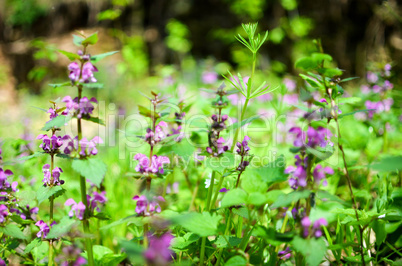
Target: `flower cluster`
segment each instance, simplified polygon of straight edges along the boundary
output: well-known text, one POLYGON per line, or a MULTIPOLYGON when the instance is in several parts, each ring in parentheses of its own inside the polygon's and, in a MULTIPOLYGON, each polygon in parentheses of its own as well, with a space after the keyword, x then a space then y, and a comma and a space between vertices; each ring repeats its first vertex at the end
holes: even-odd
POLYGON ((12 175, 13 175, 13 172, 10 170, 3 170, 1 167, 0 170, 0 190, 5 192, 11 188, 14 192, 16 191, 16 187, 18 184, 16 181, 12 183, 12 186, 7 180, 7 178, 12 175))
POLYGON ((153 155, 152 158, 151 163, 149 157, 143 154, 139 153, 134 156, 134 159, 138 161, 138 163, 136 167, 135 168, 136 171, 142 174, 161 174, 165 173, 163 168, 165 164, 169 164, 170 162, 169 158, 165 156, 161 156, 153 155))
MULTIPOLYGON (((289 180, 289 184, 291 188, 295 190, 300 187, 306 188, 308 183, 307 177, 308 157, 301 158, 300 155, 296 155, 295 158, 296 159, 295 166, 288 166, 285 170, 285 174, 291 174, 291 178, 289 180)), ((333 168, 327 167, 322 167, 319 163, 314 169, 312 174, 314 181, 317 185, 320 185, 322 179, 323 181, 323 186, 327 186, 326 174, 334 174, 333 168)))
POLYGON ((42 220, 39 221, 34 224, 39 227, 40 230, 39 231, 37 234, 37 237, 42 239, 47 237, 47 235, 49 232, 52 226, 56 224, 56 222, 52 222, 50 225, 50 226, 42 220))
POLYGON ((105 204, 107 201, 107 199, 105 195, 106 193, 106 191, 102 191, 101 193, 94 191, 92 196, 88 195, 87 196, 87 200, 89 207, 89 209, 92 213, 96 209, 97 212, 100 212, 100 206, 105 204))
POLYGON ((166 232, 159 235, 154 235, 148 234, 149 243, 149 247, 144 253, 145 257, 149 264, 156 265, 168 265, 169 261, 171 261, 174 253, 170 248, 171 241, 174 237, 170 232, 166 232))
POLYGON ((393 85, 388 79, 391 75, 391 71, 392 67, 390 64, 386 64, 382 70, 381 68, 378 72, 368 71, 366 77, 367 81, 369 84, 362 85, 360 89, 363 94, 368 94, 371 92, 377 94, 383 94, 388 91, 392 90, 394 86, 393 85))
POLYGON ((392 98, 388 98, 378 102, 373 102, 369 100, 368 99, 365 103, 366 108, 369 109, 368 114, 368 118, 371 119, 372 119, 375 113, 379 113, 386 112, 390 111, 391 107, 392 106, 394 102, 392 98))
POLYGON ((207 147, 206 150, 207 152, 215 157, 217 157, 225 152, 229 149, 228 145, 225 145, 226 142, 224 138, 222 137, 219 138, 219 139, 211 141, 212 143, 211 147, 207 147))
POLYGON ((68 135, 64 135, 63 139, 65 143, 64 153, 69 155, 70 154, 74 151, 78 151, 79 146, 80 148, 79 156, 80 155, 84 157, 88 156, 95 155, 99 152, 98 151, 96 147, 97 144, 101 144, 104 142, 103 141, 100 137, 96 136, 91 140, 89 140, 85 137, 81 139, 78 144, 78 136, 74 137, 76 138, 70 138, 72 137, 68 135))
POLYGON ((62 101, 66 103, 66 108, 65 112, 77 116, 77 118, 89 118, 92 114, 94 109, 94 105, 91 103, 98 103, 98 101, 93 97, 90 99, 86 98, 88 97, 83 97, 79 99, 76 96, 73 100, 70 96, 65 96, 62 101))
POLYGON ((286 260, 290 258, 292 254, 292 250, 288 247, 286 249, 279 252, 278 251, 278 255, 279 259, 284 260, 286 260))
POLYGON ((88 62, 86 62, 82 67, 82 71, 78 63, 74 62, 73 62, 69 64, 68 69, 70 70, 69 77, 73 84, 74 84, 78 81, 82 83, 84 83, 97 82, 97 81, 94 76, 94 72, 98 72, 98 70, 92 63, 88 62))
POLYGON ((321 227, 323 226, 327 226, 328 224, 327 220, 324 218, 320 218, 313 223, 313 226, 311 220, 307 216, 303 218, 302 217, 301 224, 303 228, 303 237, 306 238, 310 236, 313 236, 317 238, 321 237, 322 235, 321 227))
POLYGON ((316 129, 312 128, 314 127, 309 127, 306 133, 300 127, 294 127, 289 130, 289 132, 296 135, 296 138, 293 143, 295 147, 303 147, 306 145, 311 148, 320 147, 326 147, 327 145, 332 143, 328 140, 332 135, 331 131, 327 128, 319 127, 316 129))
POLYGON ((42 182, 44 183, 44 186, 49 186, 62 185, 64 184, 64 180, 60 180, 60 174, 63 172, 61 168, 57 167, 55 167, 50 173, 50 166, 49 164, 45 164, 42 169, 44 176, 44 178, 42 182))
POLYGON ((250 162, 246 160, 245 161, 245 157, 249 155, 249 151, 250 149, 248 145, 248 141, 251 139, 247 136, 246 135, 241 143, 239 142, 236 143, 237 151, 236 149, 237 154, 241 156, 241 161, 238 167, 237 168, 238 171, 243 172, 250 162))
POLYGON ((152 213, 157 213, 161 212, 161 208, 159 204, 159 202, 165 202, 165 199, 161 196, 154 197, 150 200, 144 195, 139 196, 137 195, 133 197, 133 200, 137 201, 137 206, 136 204, 135 212, 139 215, 145 216, 149 216, 152 213))
POLYGON ((35 139, 40 139, 43 141, 42 142, 39 147, 43 149, 44 152, 53 154, 58 152, 59 148, 62 147, 63 143, 63 137, 59 136, 53 135, 50 137, 46 135, 48 134, 41 134, 35 139))
POLYGON ((67 200, 64 205, 67 206, 71 206, 71 210, 70 210, 68 215, 71 217, 73 217, 75 213, 75 215, 79 220, 83 220, 86 207, 85 206, 82 202, 77 203, 71 198, 67 200))
POLYGON ((157 125, 155 127, 155 131, 151 131, 153 130, 150 128, 147 129, 147 132, 145 136, 145 141, 149 143, 152 146, 156 145, 158 143, 167 137, 163 129, 164 128, 165 128, 168 126, 166 122, 162 121, 157 125))

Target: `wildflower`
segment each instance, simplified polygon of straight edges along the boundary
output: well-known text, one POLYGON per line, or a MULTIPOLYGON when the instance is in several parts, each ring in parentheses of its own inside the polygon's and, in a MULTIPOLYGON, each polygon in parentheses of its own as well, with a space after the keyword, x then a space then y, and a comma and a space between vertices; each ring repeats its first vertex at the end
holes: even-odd
POLYGON ((42 169, 44 176, 43 182, 45 186, 49 186, 60 185, 64 184, 64 180, 60 180, 60 174, 63 172, 61 168, 57 167, 55 167, 52 171, 52 175, 50 172, 50 166, 49 164, 45 164, 42 169))
POLYGON ((292 252, 288 246, 285 250, 278 252, 278 257, 282 260, 286 260, 290 258, 292 254, 290 253, 292 252))
POLYGON ((391 107, 392 106, 394 102, 392 98, 388 98, 378 102, 374 102, 367 100, 365 103, 366 108, 369 109, 374 109, 368 111, 368 118, 371 119, 372 119, 375 113, 387 112, 390 111, 391 107))
POLYGON ((150 163, 149 157, 143 154, 138 153, 133 158, 139 162, 135 168, 136 171, 140 173, 146 173, 161 174, 165 173, 163 168, 165 164, 169 164, 170 162, 169 158, 165 156, 158 156, 156 155, 152 156, 152 162, 150 163))
POLYGON ((82 202, 77 203, 71 198, 67 200, 64 205, 67 206, 71 206, 71 209, 69 213, 69 216, 72 217, 74 216, 74 212, 75 212, 75 216, 80 220, 83 220, 86 207, 85 206, 82 202))
MULTIPOLYGON (((96 155, 98 152, 97 147, 96 149, 96 144, 100 144, 104 142, 103 141, 100 137, 96 136, 91 140, 89 140, 85 137, 81 139, 79 143, 80 147, 80 155, 83 156, 87 156, 96 155)), ((77 136, 73 138, 68 135, 66 135, 62 138, 65 142, 64 151, 62 151, 66 154, 70 154, 74 151, 78 150, 78 136, 77 136)))
POLYGON ((94 76, 93 72, 98 72, 98 70, 92 63, 88 62, 85 63, 82 68, 82 73, 80 67, 77 62, 73 62, 69 64, 68 69, 70 70, 69 77, 73 84, 79 80, 80 82, 84 83, 95 82, 97 81, 94 76), (81 80, 80 78, 81 75, 81 80))
POLYGON ((216 82, 218 78, 218 76, 216 72, 208 71, 206 71, 202 73, 202 82, 205 84, 212 84, 216 82))
POLYGON ((137 201, 137 205, 136 206, 135 211, 137 214, 145 216, 145 215, 149 215, 152 213, 157 212, 157 213, 161 212, 161 208, 159 204, 159 202, 165 202, 165 199, 161 196, 153 197, 152 200, 148 200, 148 198, 144 195, 140 196, 137 195, 133 197, 133 200, 137 201))
POLYGON ((105 197, 106 191, 102 191, 101 193, 95 192, 94 190, 92 198, 90 195, 87 195, 87 203, 88 201, 89 208, 91 211, 92 212, 96 209, 99 213, 100 211, 99 205, 101 205, 106 204, 107 198, 105 197))
POLYGON ((289 130, 289 132, 296 135, 296 138, 293 143, 295 147, 303 147, 306 143, 308 147, 314 148, 317 146, 324 147, 329 143, 328 139, 332 134, 328 129, 321 127, 317 127, 319 128, 315 129, 311 127, 308 128, 307 132, 303 132, 301 128, 297 127, 294 127, 289 130), (307 144, 306 141, 306 136, 307 138, 307 144))
POLYGON ((219 192, 225 193, 229 191, 230 190, 225 188, 225 187, 221 189, 220 188, 219 192))
POLYGON ((80 68, 78 64, 79 63, 73 62, 69 64, 68 69, 70 70, 69 77, 72 82, 73 83, 74 83, 79 80, 80 74, 80 68))
POLYGON ((168 184, 166 188, 166 193, 168 194, 172 193, 176 194, 179 193, 179 182, 175 182, 172 184, 168 184))
POLYGON ((38 146, 44 150, 44 152, 51 153, 56 153, 63 144, 63 138, 60 136, 52 135, 50 138, 46 135, 48 134, 41 134, 35 139, 42 139, 43 143, 38 146))
POLYGON ((6 205, 2 204, 0 206, 0 223, 2 223, 6 220, 5 219, 8 215, 8 209, 6 205))
POLYGON ((170 244, 172 240, 174 237, 170 232, 166 232, 158 236, 154 235, 148 234, 149 244, 149 248, 145 251, 144 255, 147 261, 155 265, 167 265, 170 260, 171 260, 174 253, 173 251, 168 248, 170 248, 170 244))
POLYGON ((40 230, 39 231, 37 234, 37 237, 42 238, 46 238, 48 233, 49 233, 50 229, 56 222, 52 222, 50 225, 50 227, 42 220, 39 221, 34 224, 39 227, 40 230))
POLYGON ((220 137, 219 139, 215 141, 214 150, 210 147, 208 147, 207 146, 206 151, 211 154, 215 157, 217 157, 227 151, 230 148, 226 145, 224 145, 226 141, 225 141, 223 137, 220 137))
POLYGON ((366 76, 367 80, 369 83, 373 83, 373 84, 377 82, 378 80, 378 76, 374 73, 370 71, 368 71, 366 76))
POLYGON ((72 114, 77 116, 77 118, 82 118, 82 117, 86 118, 90 118, 94 109, 94 107, 92 103, 98 103, 98 102, 94 96, 90 99, 86 98, 88 97, 82 97, 79 101, 77 96, 73 99, 69 96, 65 96, 62 101, 66 103, 66 109, 64 112, 67 114, 71 112, 72 114))
POLYGON ((313 172, 313 177, 316 184, 320 184, 321 180, 325 180, 323 182, 323 186, 325 186, 328 184, 327 181, 326 179, 325 181, 326 175, 327 174, 334 174, 334 170, 330 167, 325 167, 323 168, 319 163, 315 168, 313 172))
POLYGON ((6 170, 4 171, 1 167, 0 169, 0 189, 5 189, 10 188, 10 185, 8 181, 7 182, 7 177, 14 174, 13 173, 11 170, 6 170))
POLYGON ((325 218, 320 218, 314 222, 312 228, 310 228, 312 223, 309 217, 305 216, 301 221, 301 224, 303 228, 303 237, 307 238, 308 236, 312 235, 317 238, 321 237, 322 235, 321 226, 326 226, 329 224, 328 223, 325 218))

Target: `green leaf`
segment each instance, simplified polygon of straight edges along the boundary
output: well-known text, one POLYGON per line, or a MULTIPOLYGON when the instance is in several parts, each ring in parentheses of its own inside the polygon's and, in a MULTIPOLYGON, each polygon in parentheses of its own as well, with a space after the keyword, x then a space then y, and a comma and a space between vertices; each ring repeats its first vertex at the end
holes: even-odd
POLYGON ((221 248, 234 247, 240 244, 242 240, 242 238, 239 238, 231 236, 224 236, 220 235, 215 241, 214 244, 215 244, 217 248, 221 248))
POLYGON ((245 204, 247 201, 247 193, 243 190, 239 188, 229 190, 227 193, 226 192, 222 200, 221 206, 224 207, 228 207, 240 205, 245 204))
POLYGON ((84 117, 82 119, 84 120, 93 122, 98 124, 101 125, 105 126, 105 121, 97 117, 92 117, 88 118, 84 117))
POLYGON ((318 65, 316 61, 309 57, 304 57, 306 58, 301 58, 296 61, 295 63, 295 67, 306 71, 311 70, 317 68, 318 65))
POLYGON ((317 239, 313 238, 308 239, 304 239, 298 236, 296 236, 291 243, 293 247, 296 251, 301 253, 305 258, 307 265, 312 266, 318 266, 321 262, 327 250, 326 244, 322 237, 317 239))
POLYGON ((376 109, 366 109, 362 110, 359 110, 344 114, 339 115, 338 118, 342 118, 346 116, 352 115, 359 112, 364 112, 373 111, 376 109))
POLYGON ((73 42, 76 46, 80 46, 82 45, 82 41, 85 39, 83 37, 73 34, 73 42))
POLYGON ((312 58, 315 62, 322 63, 320 62, 327 60, 325 61, 331 62, 333 60, 331 56, 329 54, 321 53, 312 53, 312 58))
POLYGON ((46 187, 42 186, 38 189, 37 193, 37 197, 38 203, 39 204, 45 200, 51 198, 49 197, 53 196, 56 198, 62 195, 66 190, 60 186, 54 186, 52 187, 48 186, 46 187))
POLYGON ((375 233, 376 243, 377 247, 378 246, 384 242, 386 238, 387 234, 386 229, 386 225, 383 221, 377 220, 375 220, 370 224, 375 233))
POLYGON ((218 157, 208 157, 205 161, 205 166, 221 174, 223 174, 226 169, 230 169, 236 167, 235 162, 235 155, 229 152, 225 152, 222 156, 218 157))
POLYGON ((99 159, 95 158, 87 158, 89 159, 75 160, 74 160, 72 164, 72 168, 81 175, 88 179, 98 187, 100 186, 101 182, 102 182, 107 170, 107 167, 105 163, 99 159))
POLYGON ((0 231, 1 231, 6 235, 14 238, 21 239, 27 239, 27 238, 21 230, 16 224, 8 224, 4 227, 0 227, 0 231))
POLYGON ((247 200, 247 203, 252 205, 259 206, 263 205, 267 203, 267 197, 263 194, 259 192, 252 192, 254 193, 250 193, 247 200))
POLYGON ((212 214, 208 212, 199 213, 191 212, 193 213, 188 213, 176 216, 172 218, 173 222, 180 225, 191 232, 203 237, 211 236, 216 234, 218 229, 218 223, 221 221, 222 217, 216 214, 212 214))
POLYGON ((259 237, 265 239, 270 245, 277 246, 284 244, 282 243, 287 243, 293 240, 294 234, 295 233, 281 233, 277 232, 274 228, 267 228, 263 226, 259 225, 258 225, 253 229, 252 234, 252 236, 257 237, 259 237))
POLYGON ((33 240, 26 246, 24 250, 24 254, 26 254, 30 252, 33 248, 37 247, 42 243, 41 238, 36 238, 33 240))
POLYGON ((374 170, 382 172, 386 172, 400 170, 402 169, 402 156, 392 156, 390 157, 384 158, 380 160, 380 161, 373 164, 369 167, 372 168, 374 170))
POLYGON ((301 199, 304 199, 309 197, 311 193, 312 192, 308 190, 305 190, 301 191, 294 191, 288 194, 283 194, 279 195, 277 200, 269 207, 273 208, 284 207, 288 206, 293 202, 295 202, 301 199))
POLYGON ((54 128, 59 128, 63 126, 71 120, 71 116, 68 116, 60 115, 47 122, 46 123, 42 130, 47 131, 54 128))
POLYGON ((71 218, 67 216, 60 220, 60 222, 52 226, 46 238, 47 239, 53 239, 58 238, 64 235, 69 232, 73 226, 79 223, 79 222, 74 219, 71 218))
POLYGON ((24 161, 34 158, 45 155, 47 154, 44 152, 36 152, 32 154, 27 156, 23 156, 16 159, 18 161, 24 161))
POLYGON ((104 230, 109 229, 115 226, 126 223, 131 223, 136 225, 137 226, 142 226, 143 224, 142 220, 141 218, 136 216, 137 215, 130 215, 130 216, 120 219, 111 223, 100 228, 100 230, 104 230))
POLYGON ((200 238, 197 234, 191 233, 187 233, 182 237, 177 237, 172 240, 171 246, 173 249, 182 250, 187 250, 187 247, 198 240, 200 238))
POLYGON ((232 257, 223 265, 226 266, 246 266, 247 264, 247 260, 243 257, 238 255, 233 257, 232 257))
POLYGON ((47 84, 53 88, 63 87, 67 86, 71 86, 72 85, 71 82, 66 82, 62 83, 52 84, 47 84))
POLYGON ((95 62, 94 63, 98 62, 103 59, 114 54, 118 53, 120 51, 112 51, 110 52, 104 53, 92 56, 91 57, 91 61, 95 62))
POLYGON ((245 119, 240 122, 236 122, 232 124, 227 127, 227 131, 237 130, 237 129, 242 127, 247 124, 249 124, 253 121, 261 117, 258 115, 257 115, 249 118, 245 119))
MULTIPOLYGON (((162 145, 162 147, 158 150, 158 154, 162 154, 160 155, 172 153, 175 155, 180 156, 187 160, 188 159, 192 156, 194 152, 196 147, 184 138, 179 142, 172 145, 162 145)), ((175 135, 175 138, 179 136, 175 135)))
POLYGON ((79 60, 81 59, 80 55, 73 53, 62 50, 58 50, 58 52, 59 52, 66 56, 69 60, 73 61, 75 60, 79 60))
POLYGON ((320 81, 315 78, 302 74, 298 74, 305 80, 306 80, 307 83, 309 83, 309 85, 315 88, 318 88, 324 90, 325 88, 321 83, 320 81))
POLYGON ((152 113, 149 108, 147 108, 141 105, 138 105, 138 109, 140 114, 146 117, 152 117, 152 113))
POLYGON ((25 219, 23 219, 18 215, 13 215, 12 214, 11 219, 18 224, 23 225, 34 223, 34 221, 29 219, 23 220, 25 219))
POLYGON ((85 46, 88 45, 93 45, 97 43, 98 39, 98 34, 97 32, 93 34, 86 38, 87 39, 82 40, 81 44, 85 46))
POLYGON ((338 68, 322 68, 318 69, 318 71, 320 74, 326 75, 324 76, 332 78, 336 76, 341 76, 343 74, 342 70, 341 70, 338 68))

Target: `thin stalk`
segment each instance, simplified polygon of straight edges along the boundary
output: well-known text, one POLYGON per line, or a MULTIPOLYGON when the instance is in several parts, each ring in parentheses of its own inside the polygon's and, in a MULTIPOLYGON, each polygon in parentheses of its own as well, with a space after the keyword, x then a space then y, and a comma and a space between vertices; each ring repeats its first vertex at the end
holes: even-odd
MULTIPOLYGON (((288 220, 289 220, 288 212, 286 212, 284 220, 282 224, 281 231, 280 231, 282 234, 285 233, 286 228, 288 220)), ((280 246, 278 245, 275 250, 276 253, 280 252, 279 251, 280 246)), ((294 204, 292 203, 290 207, 290 211, 292 211, 294 204)))
MULTIPOLYGON (((214 182, 215 178, 215 171, 212 172, 210 187, 209 185, 209 187, 207 197, 207 201, 205 207, 205 209, 208 213, 210 210, 211 198, 212 198, 214 182)), ((202 240, 201 244, 200 259, 200 265, 203 265, 204 263, 205 253, 206 237, 203 237, 202 240)))
MULTIPOLYGON (((230 210, 229 212, 229 216, 226 224, 225 235, 228 235, 230 229, 231 221, 232 212, 230 210)), ((224 249, 222 247, 219 251, 216 264, 215 265, 219 266, 220 264, 221 259, 222 255, 224 249)))
MULTIPOLYGON (((54 255, 53 244, 53 240, 50 240, 49 243, 48 261, 48 265, 51 266, 53 265, 54 261, 54 255)), ((53 222, 54 204, 54 196, 51 196, 50 199, 50 214, 49 225, 53 222)), ((50 154, 51 158, 50 172, 51 178, 50 182, 52 185, 54 180, 53 178, 54 160, 54 154, 52 153, 50 154)))
POLYGON ((219 191, 222 187, 224 177, 222 176, 224 175, 221 175, 219 181, 218 186, 215 192, 211 205, 212 205, 211 207, 215 205, 219 194, 220 193, 219 191))

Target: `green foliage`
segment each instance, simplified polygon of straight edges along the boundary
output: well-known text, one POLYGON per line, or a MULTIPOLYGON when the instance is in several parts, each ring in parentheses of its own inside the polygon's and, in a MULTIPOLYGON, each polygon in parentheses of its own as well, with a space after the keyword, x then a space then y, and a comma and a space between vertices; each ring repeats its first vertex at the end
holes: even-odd
POLYGON ((202 213, 188 213, 177 216, 172 219, 173 222, 181 226, 189 231, 198 235, 201 237, 205 237, 217 234, 218 224, 222 219, 221 215, 211 214, 207 212, 202 213))
POLYGON ((46 239, 53 239, 58 238, 66 234, 71 230, 73 226, 77 225, 78 223, 77 221, 67 216, 60 220, 60 222, 52 226, 49 232, 46 237, 46 239))
POLYGON ((27 237, 16 224, 9 223, 4 227, 0 227, 0 232, 1 232, 7 236, 8 236, 19 239, 27 239, 27 237))
POLYGON ((78 160, 73 160, 72 164, 72 168, 81 175, 85 177, 85 178, 89 180, 98 187, 99 187, 106 173, 107 169, 107 168, 106 164, 101 161, 100 159, 96 158, 90 158, 86 159, 78 160))
POLYGON ((307 265, 312 266, 318 266, 321 262, 323 259, 327 249, 326 244, 322 238, 315 239, 315 238, 306 239, 296 236, 291 243, 293 248, 298 252, 300 252, 304 257, 307 264, 307 265))
POLYGON ((38 189, 37 194, 37 199, 39 204, 45 200, 48 199, 53 196, 55 198, 56 198, 64 194, 65 193, 65 189, 60 186, 52 186, 54 187, 46 186, 47 187, 42 186, 38 189))
POLYGON ((181 53, 186 53, 190 50, 192 45, 190 41, 187 39, 190 32, 189 31, 186 25, 185 25, 177 20, 173 19, 172 19, 167 23, 166 27, 167 33, 168 31, 168 35, 166 38, 166 46, 174 51, 181 53))

